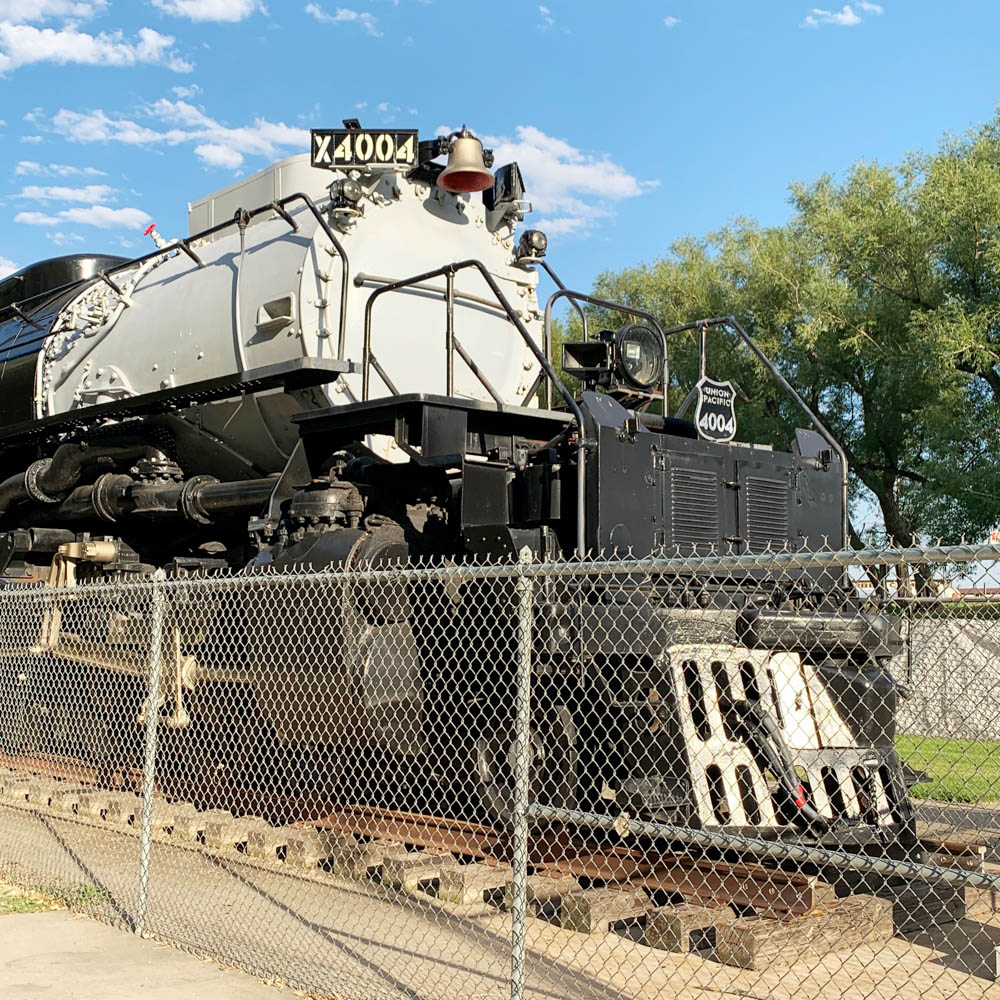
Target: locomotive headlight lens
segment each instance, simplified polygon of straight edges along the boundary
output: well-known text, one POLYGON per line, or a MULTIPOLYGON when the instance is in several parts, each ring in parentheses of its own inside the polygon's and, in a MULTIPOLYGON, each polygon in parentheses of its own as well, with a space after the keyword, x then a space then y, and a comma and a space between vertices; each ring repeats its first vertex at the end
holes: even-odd
POLYGON ((517 259, 543 257, 547 249, 547 235, 540 230, 526 230, 521 235, 515 255, 517 259))
POLYGON ((362 189, 359 183, 352 179, 346 179, 341 183, 340 194, 347 200, 355 203, 361 200, 363 193, 362 189))
POLYGON ((330 194, 335 203, 355 205, 363 198, 363 190, 361 186, 355 179, 346 178, 334 182, 330 187, 330 194))
POLYGON ((618 368, 621 374, 634 387, 645 390, 652 389, 662 377, 664 357, 661 338, 654 330, 642 324, 631 323, 621 327, 616 336, 618 368))

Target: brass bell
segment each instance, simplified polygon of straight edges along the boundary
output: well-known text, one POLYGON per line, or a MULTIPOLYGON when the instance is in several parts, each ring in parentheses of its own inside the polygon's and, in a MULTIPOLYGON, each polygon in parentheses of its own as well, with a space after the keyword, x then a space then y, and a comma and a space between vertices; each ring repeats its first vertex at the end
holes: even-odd
POLYGON ((440 188, 453 193, 469 193, 482 191, 494 185, 494 176, 485 165, 482 143, 463 126, 462 132, 456 133, 449 153, 448 164, 436 181, 440 188))

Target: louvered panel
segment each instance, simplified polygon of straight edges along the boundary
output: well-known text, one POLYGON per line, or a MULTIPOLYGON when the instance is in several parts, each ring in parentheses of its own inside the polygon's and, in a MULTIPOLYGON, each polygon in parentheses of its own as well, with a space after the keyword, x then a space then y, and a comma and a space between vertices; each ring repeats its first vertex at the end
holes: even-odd
POLYGON ((718 546, 720 542, 719 517, 719 485, 717 475, 712 472, 674 468, 670 474, 671 528, 673 544, 692 543, 718 546))
POLYGON ((788 482, 749 476, 746 481, 746 539, 750 552, 765 551, 769 545, 773 549, 783 548, 788 539, 788 482))

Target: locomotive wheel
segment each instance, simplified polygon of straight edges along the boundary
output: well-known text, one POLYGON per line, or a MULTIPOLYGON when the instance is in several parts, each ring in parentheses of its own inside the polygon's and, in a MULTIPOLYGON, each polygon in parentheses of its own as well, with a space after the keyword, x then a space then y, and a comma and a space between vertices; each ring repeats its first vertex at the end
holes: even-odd
MULTIPOLYGON (((528 800, 568 808, 575 807, 576 773, 576 731, 571 712, 564 706, 558 706, 532 727, 529 733, 528 800)), ((503 726, 495 726, 491 735, 483 734, 475 739, 473 747, 473 773, 478 804, 489 819, 503 826, 509 826, 514 820, 516 745, 512 723, 508 720, 503 726)))

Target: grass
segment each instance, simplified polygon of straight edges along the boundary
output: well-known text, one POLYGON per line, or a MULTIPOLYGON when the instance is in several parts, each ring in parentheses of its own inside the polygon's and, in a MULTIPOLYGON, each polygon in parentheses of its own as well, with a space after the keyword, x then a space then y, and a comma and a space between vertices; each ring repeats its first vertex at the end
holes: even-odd
POLYGON ((53 895, 0 882, 0 915, 7 914, 21 914, 63 909, 65 904, 59 899, 53 895))
POLYGON ((917 771, 926 772, 929 781, 913 786, 911 793, 913 797, 960 803, 1000 802, 1000 743, 992 742, 917 736, 897 736, 896 743, 901 760, 917 771))
POLYGON ((12 913, 29 913, 68 908, 75 910, 94 910, 103 904, 108 898, 108 890, 86 883, 80 883, 72 886, 58 885, 39 885, 34 888, 26 888, 0 881, 0 915, 12 913))

